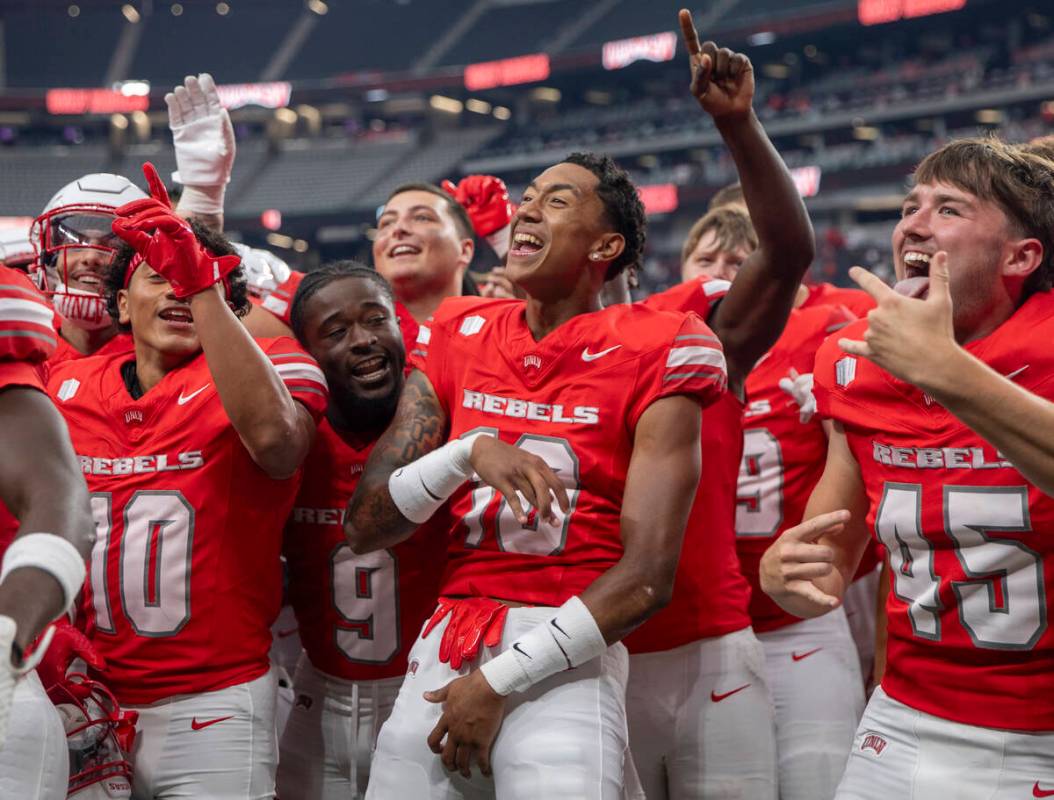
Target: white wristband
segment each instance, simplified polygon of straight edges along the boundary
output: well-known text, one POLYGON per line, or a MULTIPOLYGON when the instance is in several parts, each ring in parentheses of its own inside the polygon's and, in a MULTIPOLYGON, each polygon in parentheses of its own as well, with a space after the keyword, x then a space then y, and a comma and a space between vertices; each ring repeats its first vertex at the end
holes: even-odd
POLYGON ((578 596, 573 596, 558 609, 553 617, 529 630, 500 655, 482 665, 481 672, 497 694, 507 695, 515 691, 522 692, 552 675, 584 664, 604 653, 608 647, 592 614, 578 596))
POLYGON ((390 495, 397 508, 407 519, 418 524, 425 523, 474 472, 470 460, 472 448, 476 436, 454 440, 393 472, 388 483, 390 495))
POLYGON ((511 230, 511 222, 499 230, 489 234, 485 237, 488 243, 494 251, 497 256, 504 261, 508 252, 510 246, 511 230))
MULTIPOLYGON (((195 186, 185 185, 176 210, 182 215, 204 214, 211 215, 218 215, 224 213, 225 184, 209 186, 195 186)), ((172 173, 175 180, 178 173, 172 173)))
POLYGON ((84 583, 86 575, 85 561, 73 545, 62 537, 48 533, 32 533, 17 537, 6 551, 0 570, 0 584, 14 570, 22 568, 36 568, 49 573, 56 579, 63 589, 65 601, 63 613, 69 610, 84 583))

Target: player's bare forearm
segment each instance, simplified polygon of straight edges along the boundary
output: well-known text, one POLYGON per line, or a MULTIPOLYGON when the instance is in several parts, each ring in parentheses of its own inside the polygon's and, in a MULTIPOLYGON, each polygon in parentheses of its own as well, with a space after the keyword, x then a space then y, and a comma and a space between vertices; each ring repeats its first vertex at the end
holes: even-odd
POLYGON ((708 321, 721 340, 729 367, 730 384, 735 385, 749 373, 757 359, 767 351, 780 335, 790 311, 799 285, 814 256, 814 235, 807 212, 785 164, 751 109, 748 115, 718 118, 714 121, 735 161, 752 222, 758 235, 759 246, 739 271, 731 289, 708 321))
POLYGON ((207 362, 223 407, 254 461, 272 478, 281 479, 293 476, 309 451, 315 432, 315 426, 308 411, 294 399, 267 357, 228 306, 216 286, 190 297, 190 304, 196 330, 201 341, 207 362))
MULTIPOLYGON (((19 522, 19 535, 30 533, 51 533, 69 540, 86 560, 89 556, 95 537, 87 490, 62 417, 42 392, 28 388, 11 388, 0 392, 0 451, 6 455, 0 462, 0 498, 19 522)), ((0 587, 0 613, 14 619, 17 626, 16 642, 24 649, 48 623, 61 613, 64 603, 63 589, 51 574, 37 569, 23 569, 12 572, 0 587)))
POLYGON ((181 208, 177 206, 176 213, 188 220, 194 219, 207 228, 222 233, 224 226, 224 216, 222 213, 214 214, 208 214, 197 212, 186 212, 181 208))
POLYGON ((393 546, 410 537, 418 526, 403 515, 392 500, 388 485, 393 472, 443 445, 447 436, 447 422, 446 415, 428 378, 416 369, 406 380, 392 423, 374 446, 354 495, 349 499, 344 521, 344 529, 350 548, 358 555, 393 546))
POLYGON ((1054 496, 1054 403, 1034 394, 991 368, 962 348, 958 346, 942 364, 937 365, 919 385, 939 403, 989 443, 1031 483, 1048 495, 1054 496))
POLYGON ((644 413, 638 423, 622 506, 621 527, 624 553, 619 562, 596 580, 583 592, 581 599, 589 609, 608 645, 620 640, 670 601, 685 528, 698 486, 701 467, 700 427, 701 415, 698 403, 684 395, 657 400, 644 413))

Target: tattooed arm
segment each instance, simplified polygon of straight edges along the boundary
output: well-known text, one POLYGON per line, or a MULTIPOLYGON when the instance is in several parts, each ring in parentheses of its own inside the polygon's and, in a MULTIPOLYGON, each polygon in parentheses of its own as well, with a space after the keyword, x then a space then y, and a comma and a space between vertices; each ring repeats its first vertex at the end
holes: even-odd
POLYGON ((430 382, 423 372, 415 370, 407 379, 393 420, 372 451, 354 495, 349 499, 344 521, 344 532, 354 553, 361 554, 392 546, 408 538, 418 525, 407 519, 392 501, 388 486, 390 477, 393 472, 439 447, 445 442, 447 434, 447 417, 430 382))

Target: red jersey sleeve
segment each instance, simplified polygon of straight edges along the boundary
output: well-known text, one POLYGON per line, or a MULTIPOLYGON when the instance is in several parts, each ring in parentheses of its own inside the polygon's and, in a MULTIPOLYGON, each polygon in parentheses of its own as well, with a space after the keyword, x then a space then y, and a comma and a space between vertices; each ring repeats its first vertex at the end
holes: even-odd
POLYGON ((706 321, 716 305, 729 291, 731 284, 728 280, 707 277, 701 279, 695 278, 674 286, 669 289, 651 296, 643 301, 644 305, 659 310, 687 312, 693 312, 706 321))
POLYGON ((261 306, 273 314, 286 325, 291 327, 290 315, 293 298, 300 283, 304 277, 304 273, 292 271, 287 279, 270 294, 260 302, 261 306))
POLYGON ((40 363, 46 360, 55 349, 57 342, 54 320, 54 312, 42 296, 24 275, 8 267, 0 265, 0 361, 22 361, 32 363, 40 363))
POLYGON ((727 370, 721 343, 709 327, 693 312, 686 315, 676 332, 659 356, 648 363, 643 362, 635 399, 630 406, 629 427, 634 429, 645 409, 658 399, 673 395, 686 395, 695 398, 703 408, 716 402, 727 389, 727 370))
POLYGON ((315 360, 299 346, 295 340, 287 337, 259 341, 262 348, 293 397, 306 407, 317 423, 324 415, 328 402, 328 388, 322 371, 315 360))

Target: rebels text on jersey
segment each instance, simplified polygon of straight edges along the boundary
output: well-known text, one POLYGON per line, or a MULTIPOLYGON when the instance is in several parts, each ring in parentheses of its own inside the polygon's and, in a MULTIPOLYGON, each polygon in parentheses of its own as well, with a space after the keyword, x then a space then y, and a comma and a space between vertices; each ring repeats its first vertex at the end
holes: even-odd
POLYGON ((491 487, 472 481, 451 499, 447 567, 440 592, 445 595, 484 596, 555 607, 582 591, 619 560, 623 552, 620 525, 621 506, 637 422, 649 404, 668 395, 689 395, 706 407, 723 394, 726 381, 723 354, 715 337, 698 317, 623 305, 573 317, 539 341, 535 341, 526 323, 522 301, 451 298, 444 301, 429 324, 422 326, 411 359, 431 382, 450 420, 450 438, 482 431, 542 457, 564 483, 571 503, 568 514, 555 507, 556 525, 532 515, 527 527, 520 527, 507 504, 491 487))
MULTIPOLYGON (((66 420, 89 488, 96 532, 85 604, 94 645, 107 662, 105 681, 122 703, 147 704, 175 695, 211 691, 255 679, 267 671, 271 624, 281 603, 280 555, 283 525, 295 498, 300 475, 282 481, 269 478, 252 460, 224 410, 203 353, 168 374, 138 400, 133 400, 120 373, 128 354, 67 361, 51 369, 47 387, 66 420)), ((326 408, 327 392, 321 369, 291 338, 257 340, 291 393, 317 420, 326 408)))
POLYGON ((375 441, 362 442, 358 448, 339 435, 328 420, 322 420, 312 449, 305 462, 300 490, 286 528, 284 551, 288 567, 288 598, 297 616, 300 638, 314 668, 339 679, 359 681, 389 678, 406 673, 406 657, 428 613, 434 610, 446 544, 441 531, 434 531, 427 523, 408 540, 392 548, 356 557, 348 547, 342 525, 344 506, 359 482, 364 465, 375 441))
MULTIPOLYGON (((734 521, 736 484, 742 448, 741 417, 744 406, 733 393, 728 392, 703 412, 701 436, 702 463, 700 485, 689 516, 671 602, 626 638, 624 642, 632 654, 669 650, 694 641, 723 635, 748 627, 749 585, 742 573, 735 550, 734 521)), ((705 320, 717 302, 727 294, 730 282, 718 279, 692 279, 648 298, 642 305, 662 310, 696 313, 705 320)))
MULTIPOLYGON (((922 392, 863 359, 845 355, 831 338, 820 349, 815 364, 816 396, 822 413, 842 423, 865 485, 870 507, 867 522, 888 552, 892 583, 887 602, 888 630, 887 663, 882 685, 890 696, 914 708, 955 722, 1023 731, 1054 731, 1054 633, 1049 629, 1054 583, 1054 501, 1032 485, 988 443, 922 392)), ((1041 398, 1054 399, 1054 358, 1047 343, 1054 337, 1054 294, 1038 292, 990 335, 966 345, 967 351, 1041 398)), ((845 338, 861 339, 868 323, 862 320, 844 329, 845 338)))
POLYGON ((785 612, 762 591, 759 584, 759 562, 766 549, 786 529, 800 523, 809 497, 823 471, 828 440, 817 414, 805 423, 801 421, 799 403, 778 385, 781 379, 812 373, 816 351, 827 336, 852 321, 852 316, 840 307, 816 306, 791 312, 783 333, 768 353, 760 359, 746 381, 748 404, 743 418, 744 450, 739 475, 736 517, 737 550, 744 573, 751 584, 750 614, 754 631, 765 632, 800 622, 800 618, 785 612))

